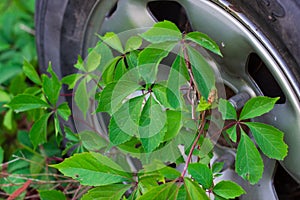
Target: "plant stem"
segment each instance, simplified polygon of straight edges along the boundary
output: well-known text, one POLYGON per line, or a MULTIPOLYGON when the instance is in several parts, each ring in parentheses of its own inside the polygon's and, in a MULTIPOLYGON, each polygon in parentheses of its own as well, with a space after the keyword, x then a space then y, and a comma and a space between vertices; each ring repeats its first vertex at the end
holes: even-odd
POLYGON ((183 178, 185 176, 187 169, 192 157, 192 154, 194 150, 196 147, 201 135, 202 135, 204 131, 204 127, 206 122, 205 115, 206 117, 206 113, 205 110, 202 114, 201 119, 201 123, 199 127, 198 128, 198 132, 199 132, 189 152, 184 168, 181 174, 181 178, 183 178))

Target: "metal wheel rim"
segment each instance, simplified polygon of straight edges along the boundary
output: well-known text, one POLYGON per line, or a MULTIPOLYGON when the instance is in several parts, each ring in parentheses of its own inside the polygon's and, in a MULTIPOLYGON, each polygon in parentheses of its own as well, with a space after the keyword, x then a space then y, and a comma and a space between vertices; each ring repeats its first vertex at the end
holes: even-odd
MULTIPOLYGON (((299 105, 300 94, 294 79, 284 61, 272 45, 261 32, 257 31, 256 27, 243 15, 230 9, 230 4, 225 1, 219 1, 193 0, 189 1, 183 0, 177 2, 181 4, 185 9, 190 22, 194 30, 204 32, 214 39, 221 47, 224 59, 216 59, 217 64, 225 83, 236 93, 243 91, 248 92, 251 96, 262 95, 261 90, 249 75, 246 68, 247 59, 250 53, 256 53, 266 65, 280 86, 286 97, 286 102, 283 104, 277 104, 272 112, 258 120, 272 124, 286 133, 285 140, 289 146, 289 155, 282 163, 283 166, 299 183, 300 179, 300 164, 297 153, 300 152, 300 136, 298 132, 300 128, 300 103, 299 105)), ((150 0, 145 1, 135 0, 114 0, 112 1, 98 1, 91 12, 85 28, 85 33, 82 46, 83 52, 87 52, 87 49, 95 45, 97 41, 94 33, 104 34, 105 32, 112 31, 117 33, 136 28, 150 27, 155 21, 146 5, 150 0), (117 2, 117 7, 115 11, 111 16, 107 17, 107 11, 111 9, 117 2)), ((261 198, 265 197, 277 199, 276 193, 273 187, 273 177, 275 169, 275 162, 269 159, 264 158, 266 168, 262 179, 258 185, 264 185, 264 187, 256 186, 251 186, 240 179, 231 171, 225 172, 225 178, 229 178, 235 180, 246 187, 251 193, 253 199, 253 193, 257 193, 256 196, 261 198)), ((224 148, 220 154, 228 153, 224 148)), ((246 195, 243 199, 250 198, 246 195)))

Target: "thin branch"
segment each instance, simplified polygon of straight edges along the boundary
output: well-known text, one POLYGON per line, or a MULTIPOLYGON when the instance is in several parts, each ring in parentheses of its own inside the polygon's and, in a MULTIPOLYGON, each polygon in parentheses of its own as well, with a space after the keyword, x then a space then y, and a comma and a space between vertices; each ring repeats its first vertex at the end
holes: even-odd
POLYGON ((184 168, 182 172, 181 177, 182 179, 185 176, 187 169, 192 157, 192 154, 196 147, 201 135, 203 134, 206 121, 205 116, 206 116, 206 112, 204 111, 202 114, 201 124, 200 124, 198 128, 199 132, 189 152, 184 168))

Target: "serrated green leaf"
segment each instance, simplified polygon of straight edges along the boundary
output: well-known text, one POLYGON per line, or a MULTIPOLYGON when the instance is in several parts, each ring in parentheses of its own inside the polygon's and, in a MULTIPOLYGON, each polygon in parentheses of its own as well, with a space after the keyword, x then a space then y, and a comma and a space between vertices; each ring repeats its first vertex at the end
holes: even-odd
POLYGON ((109 62, 104 68, 104 70, 102 76, 103 81, 106 85, 112 82, 113 82, 114 78, 115 71, 117 64, 121 59, 121 58, 122 57, 118 56, 116 57, 109 62))
POLYGON ((79 133, 78 133, 80 140, 81 141, 83 146, 89 151, 98 151, 102 148, 106 146, 107 146, 108 142, 102 137, 99 134, 92 131, 86 130, 87 131, 83 131, 79 133))
POLYGON ((121 53, 125 53, 124 52, 122 45, 122 44, 119 37, 115 33, 111 32, 107 32, 104 36, 99 36, 100 39, 109 46, 114 49, 121 53))
POLYGON ((82 113, 82 114, 85 120, 89 107, 90 104, 89 97, 87 90, 86 79, 83 79, 78 85, 75 92, 75 102, 78 107, 82 113))
POLYGON ((118 184, 111 184, 113 185, 101 186, 97 187, 90 190, 84 196, 83 194, 82 200, 120 200, 124 194, 131 186, 132 185, 118 184))
POLYGON ((85 64, 86 71, 89 72, 95 71, 99 66, 101 62, 101 54, 100 54, 94 49, 88 54, 86 63, 85 64))
POLYGON ((112 144, 117 145, 124 143, 131 139, 131 137, 136 136, 138 135, 139 123, 139 119, 141 114, 143 102, 144 100, 144 96, 140 96, 133 98, 125 102, 118 111, 114 113, 110 121, 109 128, 109 138, 112 143, 112 144))
POLYGON ((201 46, 211 51, 216 54, 221 56, 222 58, 222 55, 220 51, 219 47, 214 40, 213 41, 210 37, 203 33, 199 32, 191 32, 185 35, 185 39, 196 43, 201 46))
POLYGON ((168 102, 166 94, 166 90, 169 89, 165 86, 160 84, 155 84, 152 89, 153 94, 154 92, 155 97, 161 105, 165 107, 166 108, 170 108, 169 102, 168 102))
POLYGON ((251 184, 255 184, 259 181, 262 176, 264 165, 260 154, 256 147, 249 137, 242 131, 241 132, 241 139, 238 146, 237 151, 235 166, 236 171, 240 176, 246 180, 248 180, 251 184))
POLYGON ((252 118, 260 116, 272 110, 275 104, 279 99, 279 97, 277 98, 272 98, 263 96, 259 96, 257 97, 252 98, 248 101, 247 101, 242 110, 240 116, 240 120, 243 120, 252 118))
POLYGON ((84 66, 84 62, 81 56, 79 54, 76 64, 74 64, 74 67, 83 72, 86 72, 86 70, 84 66))
POLYGON ((170 105, 173 109, 177 109, 181 107, 181 94, 182 96, 180 89, 182 85, 187 84, 187 80, 188 74, 184 59, 181 53, 179 54, 178 54, 172 65, 169 75, 167 83, 167 88, 166 93, 168 101, 170 105))
POLYGON ((213 181, 213 175, 211 169, 208 168, 208 166, 200 163, 190 163, 188 166, 188 171, 191 176, 201 185, 202 185, 204 189, 208 189, 212 187, 213 181))
POLYGON ((46 103, 46 102, 35 96, 24 94, 20 94, 13 98, 8 104, 8 106, 12 109, 17 112, 22 112, 35 109, 41 108, 43 109, 51 107, 46 103))
POLYGON ((162 109, 162 108, 156 101, 152 96, 150 96, 147 101, 142 111, 139 123, 139 138, 140 138, 145 151, 148 152, 152 152, 162 141, 165 134, 166 128, 166 114, 162 109))
POLYGON ((50 64, 47 70, 50 73, 51 77, 45 76, 47 75, 42 75, 42 85, 43 91, 48 100, 52 105, 56 105, 57 102, 59 97, 60 92, 62 85, 54 71, 52 69, 51 64, 50 64))
POLYGON ((186 199, 189 200, 196 200, 194 199, 201 200, 209 200, 209 199, 204 190, 195 182, 188 178, 184 178, 184 184, 186 191, 186 199))
POLYGON ((173 139, 179 133, 182 126, 183 125, 182 120, 182 113, 180 111, 176 111, 168 110, 166 111, 167 117, 167 131, 164 138, 164 141, 167 141, 173 139))
POLYGON ((213 88, 215 88, 215 77, 214 73, 212 69, 201 54, 196 50, 193 48, 189 46, 187 46, 188 53, 192 69, 192 71, 194 78, 195 79, 197 88, 206 100, 208 100, 209 95, 213 88))
POLYGON ((218 109, 220 113, 221 111, 222 117, 223 120, 227 120, 231 119, 233 120, 237 120, 237 115, 236 111, 230 102, 226 100, 221 98, 220 100, 219 98, 219 104, 218 109))
POLYGON ((58 190, 38 190, 41 200, 65 200, 66 198, 63 192, 62 192, 58 190))
POLYGON ((262 152, 270 158, 273 158, 279 160, 283 160, 286 156, 288 151, 288 147, 286 143, 285 143, 283 139, 284 133, 276 128, 272 126, 269 125, 256 122, 245 122, 245 123, 250 129, 255 139, 255 140, 262 152))
POLYGON ((23 64, 23 71, 26 76, 34 83, 38 85, 42 85, 40 84, 42 83, 40 78, 37 72, 33 66, 27 61, 25 60, 23 64))
POLYGON ((135 82, 119 80, 118 82, 114 82, 107 85, 100 94, 98 108, 97 107, 97 112, 106 112, 110 114, 112 114, 118 110, 122 105, 122 101, 131 94, 136 91, 142 88, 139 84, 135 82))
POLYGON ((133 36, 129 38, 126 43, 125 48, 125 52, 127 52, 139 49, 142 44, 142 38, 138 36, 133 36))
POLYGON ((30 138, 31 141, 35 149, 38 145, 45 143, 47 140, 47 125, 48 120, 51 115, 51 113, 46 113, 48 114, 45 114, 38 120, 34 123, 31 129, 29 134, 30 138))
POLYGON ((213 189, 213 193, 218 195, 218 196, 222 197, 226 199, 233 199, 237 197, 241 196, 241 195, 246 193, 242 187, 235 183, 231 181, 221 181, 215 185, 213 189))
POLYGON ((212 172, 213 174, 218 173, 222 170, 224 166, 224 162, 215 162, 212 166, 212 172))
POLYGON ((74 88, 79 80, 85 75, 78 73, 74 74, 68 75, 62 78, 61 82, 64 84, 68 85, 68 89, 70 90, 74 88))
POLYGON ((153 83, 156 79, 159 64, 162 60, 163 58, 167 57, 170 51, 175 47, 176 43, 172 42, 164 42, 166 43, 152 44, 151 44, 144 49, 139 53, 138 60, 138 66, 139 72, 141 76, 146 82, 146 84, 153 83))
POLYGON ((16 123, 13 117, 14 116, 13 111, 14 110, 10 109, 5 113, 4 119, 3 117, 3 122, 2 122, 4 127, 9 130, 13 130, 16 125, 16 123))
POLYGON ((115 67, 114 80, 116 81, 122 78, 123 75, 128 71, 126 67, 126 65, 123 57, 117 64, 116 69, 115 67))
POLYGON ((71 114, 71 111, 67 102, 65 102, 61 104, 57 107, 57 112, 61 118, 62 117, 65 121, 67 121, 71 114))
MULTIPOLYGON (((136 199, 139 200, 150 200, 165 199, 169 199, 169 198, 174 192, 178 186, 176 186, 176 184, 172 182, 171 182, 164 184, 154 187, 144 194, 138 198, 136 199)), ((175 200, 175 198, 173 199, 175 200)))
POLYGON ((72 177, 74 179, 79 181, 82 185, 97 186, 101 186, 108 185, 116 183, 120 183, 124 181, 129 181, 130 177, 128 173, 122 172, 122 168, 107 157, 104 156, 98 153, 94 153, 90 152, 91 153, 85 153, 75 154, 71 157, 66 159, 61 163, 51 166, 56 168, 66 176, 72 177))
POLYGON ((141 37, 148 41, 152 43, 159 43, 168 41, 172 41, 177 42, 181 40, 181 33, 180 31, 175 24, 169 21, 165 20, 165 21, 154 24, 154 26, 144 33, 141 34, 141 37))
POLYGON ((226 130, 226 132, 231 140, 234 142, 238 141, 237 140, 237 125, 235 125, 230 128, 226 130))

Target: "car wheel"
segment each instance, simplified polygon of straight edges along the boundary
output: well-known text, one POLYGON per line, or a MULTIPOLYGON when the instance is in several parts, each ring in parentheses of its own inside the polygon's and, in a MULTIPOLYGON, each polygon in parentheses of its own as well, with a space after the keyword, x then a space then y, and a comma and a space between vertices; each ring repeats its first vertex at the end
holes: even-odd
MULTIPOLYGON (((132 29, 152 26, 155 21, 170 20, 177 24, 181 30, 196 30, 205 33, 215 40, 219 45, 225 58, 214 58, 226 86, 237 99, 240 93, 246 92, 251 96, 262 95, 280 98, 273 111, 263 116, 259 120, 273 125, 285 132, 285 140, 289 147, 289 153, 285 160, 279 165, 274 161, 264 157, 265 170, 262 180, 256 186, 251 186, 239 178, 230 168, 224 172, 224 178, 229 178, 237 181, 246 188, 248 194, 239 199, 293 199, 294 194, 299 193, 300 171, 300 162, 299 158, 300 148, 300 86, 300 28, 296 23, 300 16, 300 3, 296 0, 256 0, 251 1, 243 0, 180 0, 174 1, 142 0, 91 0, 83 2, 79 0, 38 0, 36 4, 36 36, 40 67, 43 72, 50 61, 60 77, 74 72, 73 66, 77 59, 78 55, 86 56, 88 48, 94 46, 98 40, 94 33, 103 34, 109 30, 117 33, 132 29), (287 190, 281 190, 284 184, 287 190), (287 171, 287 175, 281 175, 287 171), (284 176, 289 178, 280 179, 284 176), (294 187, 296 191, 291 191, 294 187)), ((217 152, 220 159, 232 152, 233 150, 220 146, 217 152)))

